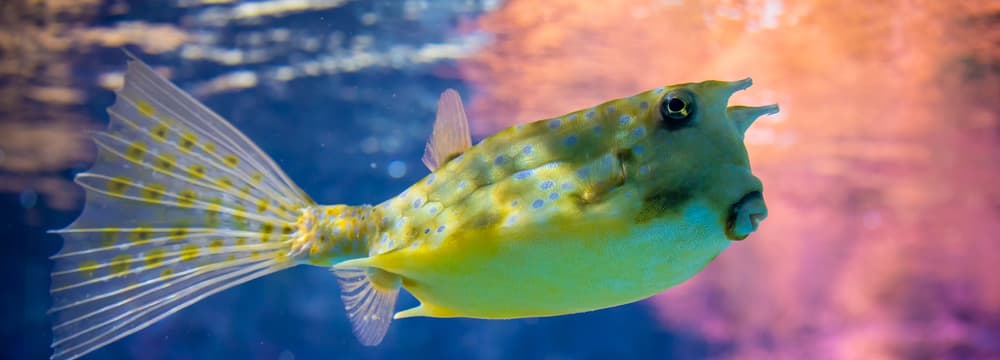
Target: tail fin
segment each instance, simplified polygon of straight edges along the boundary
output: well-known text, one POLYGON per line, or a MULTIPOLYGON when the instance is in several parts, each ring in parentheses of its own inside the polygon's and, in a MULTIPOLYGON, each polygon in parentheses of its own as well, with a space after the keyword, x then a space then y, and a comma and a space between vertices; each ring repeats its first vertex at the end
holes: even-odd
POLYGON ((66 229, 56 231, 66 239, 62 250, 53 257, 55 264, 52 275, 54 359, 76 358, 137 331, 205 297, 234 286, 295 265, 289 256, 300 209, 314 204, 258 147, 216 114, 152 71, 148 66, 133 58, 128 65, 124 87, 117 92, 116 102, 109 108, 110 128, 93 136, 99 148, 98 160, 88 172, 78 175, 75 181, 86 189, 86 205, 80 217, 66 229))

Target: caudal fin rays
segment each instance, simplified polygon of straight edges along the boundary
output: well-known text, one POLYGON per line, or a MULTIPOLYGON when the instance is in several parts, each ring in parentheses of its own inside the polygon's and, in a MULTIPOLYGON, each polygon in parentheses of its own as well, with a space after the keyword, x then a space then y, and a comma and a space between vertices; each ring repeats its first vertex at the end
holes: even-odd
POLYGON ((63 249, 52 257, 53 337, 54 359, 76 358, 141 329, 209 295, 297 264, 289 255, 298 228, 294 225, 301 208, 315 205, 258 147, 218 116, 160 76, 136 59, 129 61, 124 87, 116 92, 118 98, 109 109, 110 121, 107 130, 94 134, 99 154, 93 167, 75 179, 86 191, 86 204, 79 218, 65 229, 55 231, 65 238, 63 249))

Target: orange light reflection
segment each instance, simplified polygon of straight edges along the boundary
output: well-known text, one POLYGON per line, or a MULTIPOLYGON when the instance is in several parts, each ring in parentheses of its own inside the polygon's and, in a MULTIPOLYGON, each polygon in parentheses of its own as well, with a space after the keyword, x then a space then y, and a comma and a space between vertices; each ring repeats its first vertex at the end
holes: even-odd
POLYGON ((757 122, 748 133, 747 143, 755 173, 763 180, 770 214, 758 233, 732 247, 694 279, 653 299, 665 326, 692 329, 712 341, 735 344, 731 357, 832 358, 866 358, 996 356, 1000 317, 1000 283, 996 266, 1000 263, 1000 160, 1000 21, 1000 1, 789 1, 771 0, 719 1, 549 1, 512 1, 480 21, 479 27, 496 35, 494 44, 462 66, 464 75, 479 85, 470 110, 481 135, 508 125, 547 117, 665 84, 712 79, 732 80, 752 75, 756 86, 734 97, 733 104, 757 105, 780 102, 783 113, 757 122))

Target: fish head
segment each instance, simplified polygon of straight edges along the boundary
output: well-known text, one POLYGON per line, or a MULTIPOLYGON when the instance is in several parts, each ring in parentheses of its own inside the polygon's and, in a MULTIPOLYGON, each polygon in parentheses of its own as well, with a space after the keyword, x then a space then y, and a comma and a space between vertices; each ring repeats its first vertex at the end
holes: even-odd
POLYGON ((703 200, 712 211, 729 240, 741 240, 757 229, 758 224, 767 216, 767 208, 763 198, 761 181, 751 172, 748 154, 743 141, 745 132, 758 117, 779 112, 776 104, 756 107, 728 105, 731 95, 750 86, 751 78, 735 81, 709 81, 668 86, 638 95, 643 103, 648 103, 639 114, 637 126, 653 130, 644 132, 644 138, 635 141, 646 150, 641 158, 631 159, 646 175, 636 176, 645 202, 644 208, 680 207, 692 200, 703 200))

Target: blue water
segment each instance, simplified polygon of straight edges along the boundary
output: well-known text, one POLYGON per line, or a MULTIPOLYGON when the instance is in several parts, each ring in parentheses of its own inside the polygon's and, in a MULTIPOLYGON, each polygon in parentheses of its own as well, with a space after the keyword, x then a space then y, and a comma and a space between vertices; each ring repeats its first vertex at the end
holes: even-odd
MULTIPOLYGON (((323 268, 299 267, 256 280, 210 297, 150 327, 92 353, 87 358, 200 359, 206 358, 291 359, 396 359, 400 358, 511 359, 702 358, 727 351, 679 329, 665 329, 643 303, 572 316, 504 321, 415 318, 395 322, 380 347, 363 347, 355 340, 343 311, 335 278, 323 268)), ((467 94, 471 85, 443 74, 456 74, 454 58, 429 63, 366 67, 354 71, 302 77, 288 82, 266 81, 246 89, 198 95, 200 100, 231 122, 271 155, 305 191, 320 203, 376 203, 394 195, 428 172, 420 162, 425 139, 430 132, 437 95, 449 86, 467 94)), ((355 2, 339 7, 253 22, 211 26, 196 21, 209 7, 179 7, 174 0, 147 3, 133 2, 125 12, 110 2, 97 7, 93 16, 79 22, 92 28, 111 27, 130 21, 173 25, 201 36, 215 37, 214 46, 231 49, 270 49, 272 57, 259 62, 229 65, 214 61, 186 59, 178 49, 153 54, 134 44, 124 46, 150 64, 170 70, 180 87, 194 91, 208 79, 241 70, 264 74, 284 66, 322 56, 324 51, 299 48, 294 39, 313 37, 326 44, 334 32, 352 40, 362 35, 374 39, 373 48, 384 51, 400 44, 415 47, 456 38, 454 28, 460 17, 473 18, 491 7, 480 3, 471 9, 434 8, 407 19, 400 3, 355 2), (286 44, 256 45, 241 36, 271 28, 288 28, 295 34, 286 44), (377 14, 380 20, 373 27, 362 22, 367 14, 377 14)), ((51 340, 48 291, 51 262, 46 258, 60 249, 61 238, 44 231, 67 226, 77 215, 82 202, 73 211, 49 208, 43 193, 30 190, 0 193, 2 242, 0 272, 5 289, 0 294, 0 353, 4 359, 47 359, 51 340)), ((126 57, 116 46, 84 45, 71 59, 73 84, 88 94, 86 104, 70 108, 99 127, 107 121, 104 110, 114 99, 113 93, 96 85, 100 74, 123 70, 126 57)), ((51 171, 66 180, 89 166, 85 161, 51 171)), ((396 308, 414 307, 416 301, 405 295, 396 308)))

